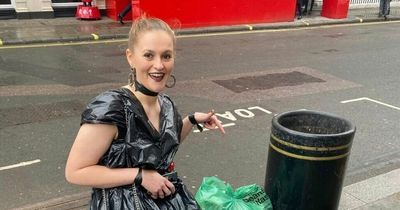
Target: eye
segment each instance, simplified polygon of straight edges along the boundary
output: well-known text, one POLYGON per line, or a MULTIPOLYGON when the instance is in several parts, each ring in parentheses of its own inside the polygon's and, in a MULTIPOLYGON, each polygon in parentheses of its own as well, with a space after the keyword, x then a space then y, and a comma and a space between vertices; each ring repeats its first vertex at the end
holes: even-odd
POLYGON ((149 60, 153 58, 155 56, 151 53, 146 53, 143 55, 146 59, 150 59, 149 60))
POLYGON ((166 54, 163 54, 162 58, 165 60, 169 60, 172 59, 172 54, 168 53, 164 53, 166 54))

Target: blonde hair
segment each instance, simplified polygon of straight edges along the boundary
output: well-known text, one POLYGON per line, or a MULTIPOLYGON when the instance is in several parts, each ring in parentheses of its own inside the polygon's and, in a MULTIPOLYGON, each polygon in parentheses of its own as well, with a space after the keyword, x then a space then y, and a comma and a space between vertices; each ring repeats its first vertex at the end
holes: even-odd
POLYGON ((142 16, 135 20, 130 30, 129 35, 128 43, 128 47, 130 50, 134 50, 134 47, 141 33, 148 31, 160 30, 164 31, 168 34, 169 34, 173 42, 173 49, 175 50, 176 39, 173 31, 168 24, 161 20, 162 19, 154 18, 148 18, 144 16, 142 16))

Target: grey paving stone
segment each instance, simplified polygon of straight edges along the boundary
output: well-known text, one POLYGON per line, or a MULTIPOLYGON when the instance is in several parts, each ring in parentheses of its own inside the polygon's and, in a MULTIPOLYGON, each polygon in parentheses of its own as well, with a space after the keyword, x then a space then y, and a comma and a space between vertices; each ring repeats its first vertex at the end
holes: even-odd
POLYGON ((368 204, 365 205, 355 209, 353 210, 400 210, 400 192, 398 193, 396 193, 390 196, 372 203, 368 204))
POLYGON ((391 195, 397 192, 400 192, 400 169, 397 169, 385 174, 374 177, 354 184, 345 187, 343 191, 347 193, 364 202, 368 203, 376 201, 383 198, 391 195))
POLYGON ((365 205, 366 203, 352 196, 345 192, 343 192, 341 196, 339 207, 339 210, 352 210, 358 207, 365 205))

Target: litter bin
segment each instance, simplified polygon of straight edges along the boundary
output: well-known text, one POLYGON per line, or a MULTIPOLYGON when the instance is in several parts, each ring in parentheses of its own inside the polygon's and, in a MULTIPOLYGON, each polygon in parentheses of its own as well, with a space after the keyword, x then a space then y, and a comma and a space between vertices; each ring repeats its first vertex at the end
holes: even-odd
POLYGON ((347 18, 348 11, 349 7, 349 0, 323 0, 321 14, 321 16, 325 17, 330 18, 336 19, 347 18))
POLYGON ((352 142, 355 132, 355 126, 349 121, 337 116, 327 113, 315 111, 300 110, 279 114, 272 119, 272 123, 267 165, 264 188, 271 200, 274 210, 336 210, 338 207, 347 162, 352 142))

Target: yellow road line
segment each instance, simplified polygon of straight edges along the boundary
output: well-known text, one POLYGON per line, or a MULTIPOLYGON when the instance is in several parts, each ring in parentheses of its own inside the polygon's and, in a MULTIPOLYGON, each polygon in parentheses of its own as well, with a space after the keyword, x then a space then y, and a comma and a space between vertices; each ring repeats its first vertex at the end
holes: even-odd
POLYGON ((323 28, 331 28, 344 27, 353 26, 368 25, 387 24, 400 23, 400 20, 396 21, 378 22, 349 23, 345 24, 329 25, 322 25, 305 27, 295 28, 274 29, 264 29, 260 30, 244 31, 229 32, 213 33, 202 34, 186 35, 181 35, 177 37, 179 38, 183 38, 202 37, 217 36, 232 35, 236 35, 247 34, 256 33, 277 32, 293 31, 304 30, 309 30, 323 28))
MULTIPOLYGON (((177 38, 187 38, 206 37, 219 36, 232 35, 236 35, 256 33, 277 32, 294 31, 307 29, 308 30, 322 28, 333 28, 340 27, 355 26, 366 25, 387 24, 400 23, 400 20, 396 21, 377 22, 359 23, 353 23, 333 25, 327 25, 313 26, 298 28, 274 29, 269 29, 233 32, 213 33, 200 34, 188 35, 178 35, 177 38)), ((0 46, 0 50, 3 49, 29 48, 42 47, 66 46, 81 45, 96 44, 111 43, 126 42, 128 39, 115 39, 113 40, 99 40, 95 42, 93 41, 83 41, 63 43, 58 43, 36 44, 18 45, 4 46, 0 46)))
POLYGON ((272 148, 276 151, 282 154, 293 158, 305 160, 316 161, 326 161, 340 159, 345 157, 350 153, 348 152, 346 153, 341 155, 325 157, 317 157, 305 156, 291 153, 283 150, 277 147, 272 144, 270 144, 271 148, 272 148))
POLYGON ((0 47, 0 51, 2 49, 9 49, 28 48, 49 47, 64 46, 66 46, 83 45, 96 44, 103 44, 112 43, 127 42, 127 39, 116 39, 114 40, 100 40, 95 42, 93 41, 83 41, 75 42, 57 43, 38 44, 16 45, 6 46, 4 46, 0 47))
POLYGON ((91 35, 93 36, 94 40, 99 40, 99 36, 96 34, 92 33, 91 35))

